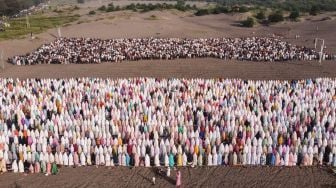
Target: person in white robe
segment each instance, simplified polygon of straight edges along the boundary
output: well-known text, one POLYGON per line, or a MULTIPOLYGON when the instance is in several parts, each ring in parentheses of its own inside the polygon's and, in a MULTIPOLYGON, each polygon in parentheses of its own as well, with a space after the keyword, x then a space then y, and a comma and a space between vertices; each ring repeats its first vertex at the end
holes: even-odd
POLYGON ((12 169, 14 173, 18 173, 19 172, 19 168, 16 160, 14 160, 12 164, 12 169))
POLYGON ((23 160, 19 160, 19 164, 18 162, 19 166, 18 164, 18 169, 20 173, 24 173, 24 165, 22 161, 23 160))
POLYGON ((146 154, 145 157, 145 167, 150 167, 150 158, 148 154, 146 154))

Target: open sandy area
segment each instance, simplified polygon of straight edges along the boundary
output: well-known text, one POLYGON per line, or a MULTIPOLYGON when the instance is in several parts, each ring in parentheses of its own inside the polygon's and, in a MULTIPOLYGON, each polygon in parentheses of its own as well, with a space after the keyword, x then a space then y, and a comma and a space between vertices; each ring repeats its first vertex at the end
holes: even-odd
MULTIPOLYGON (((283 167, 201 167, 197 168, 181 168, 182 180, 182 187, 308 187, 336 187, 336 176, 332 173, 330 169, 322 167, 293 167, 289 168, 283 167)), ((108 168, 102 167, 98 168, 94 167, 81 167, 77 168, 62 168, 59 174, 55 176, 49 176, 47 177, 42 174, 37 174, 25 176, 21 174, 6 173, 0 176, 1 187, 42 187, 54 188, 59 187, 76 187, 80 188, 89 187, 95 188, 116 187, 175 187, 175 171, 172 170, 170 177, 163 176, 156 168, 148 168, 140 167, 131 169, 124 167, 118 167, 108 168), (151 179, 156 176, 156 185, 152 186, 151 179)))
POLYGON ((283 80, 301 79, 321 77, 336 77, 336 62, 329 61, 323 62, 321 66, 317 61, 309 62, 278 62, 274 63, 266 62, 252 62, 228 61, 217 59, 212 59, 191 59, 183 60, 159 61, 155 60, 151 61, 143 61, 115 63, 90 64, 46 65, 18 66, 8 65, 4 71, 0 71, 0 77, 11 77, 23 79, 28 78, 60 78, 83 77, 121 78, 137 77, 180 78, 236 78, 258 80, 272 80, 276 79, 283 80))
MULTIPOLYGON (((275 34, 294 44, 304 45, 314 48, 313 37, 325 38, 328 52, 336 53, 336 13, 323 14, 315 17, 305 17, 299 22, 286 22, 270 26, 259 26, 249 29, 236 26, 238 21, 246 18, 247 14, 224 15, 225 14, 196 17, 189 13, 184 13, 173 11, 138 13, 128 11, 108 13, 99 13, 93 16, 88 16, 87 12, 97 6, 91 3, 72 13, 81 15, 80 22, 76 22, 62 28, 62 35, 66 37, 122 38, 143 37, 185 37, 189 38, 210 37, 236 37, 269 36, 275 34), (148 19, 152 14, 158 18, 154 20, 148 19), (295 35, 300 35, 300 39, 295 39, 295 35), (321 22, 326 17, 332 18, 321 22)), ((279 79, 284 80, 325 77, 336 77, 336 61, 323 62, 320 66, 317 61, 309 62, 279 62, 275 63, 257 62, 245 62, 227 61, 207 58, 203 59, 174 60, 170 61, 143 61, 118 63, 55 65, 15 66, 4 62, 4 69, 0 71, 0 77, 10 77, 23 79, 28 78, 60 78, 83 77, 121 78, 136 77, 150 77, 169 78, 173 77, 184 78, 235 78, 259 80, 279 79)), ((204 168, 181 168, 183 187, 336 187, 336 177, 329 168, 321 167, 295 167, 291 168, 277 167, 220 167, 204 168)), ((104 168, 86 167, 84 168, 62 168, 59 175, 46 177, 42 174, 37 174, 25 176, 21 174, 6 173, 0 176, 0 187, 137 187, 151 187, 150 179, 154 176, 158 177, 156 187, 174 187, 175 174, 172 170, 172 178, 165 178, 156 173, 155 169, 147 168, 114 168, 110 169, 104 168)), ((28 38, 4 41, 0 41, 0 50, 4 50, 4 60, 14 55, 23 54, 32 51, 44 43, 52 41, 57 34, 56 29, 51 29, 46 32, 36 35, 34 41, 28 38)))

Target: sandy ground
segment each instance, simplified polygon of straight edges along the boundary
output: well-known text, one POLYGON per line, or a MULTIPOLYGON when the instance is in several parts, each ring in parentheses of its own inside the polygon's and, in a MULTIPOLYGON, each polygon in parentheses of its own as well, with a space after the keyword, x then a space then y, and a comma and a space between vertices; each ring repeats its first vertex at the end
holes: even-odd
MULTIPOLYGON (((284 167, 200 167, 196 168, 181 168, 182 180, 182 187, 308 187, 336 187, 336 175, 332 174, 330 169, 323 167, 294 167, 290 168, 284 167)), ((46 187, 50 188, 63 187, 77 187, 81 188, 86 187, 100 187, 98 188, 108 187, 174 187, 176 171, 171 170, 171 176, 167 177, 160 174, 156 168, 146 168, 142 167, 130 169, 123 167, 115 167, 111 168, 103 167, 98 168, 92 167, 80 167, 78 168, 62 168, 60 172, 57 176, 49 176, 47 177, 42 174, 36 174, 25 176, 22 174, 7 173, 0 176, 1 187, 37 187, 41 188, 46 187), (151 185, 151 178, 156 176, 156 186, 151 185)))
MULTIPOLYGON (((62 36, 67 37, 82 37, 101 38, 105 39, 110 38, 158 37, 202 38, 217 37, 241 37, 264 36, 271 36, 274 34, 281 36, 286 40, 294 44, 304 45, 310 47, 314 47, 313 39, 317 37, 325 39, 327 49, 325 50, 336 54, 336 37, 334 37, 336 30, 336 13, 323 14, 315 17, 306 17, 299 22, 286 22, 269 26, 259 26, 252 28, 243 28, 237 26, 237 22, 245 18, 248 14, 240 14, 228 15, 224 14, 216 15, 210 15, 199 17, 193 16, 191 12, 184 13, 173 10, 160 12, 156 11, 141 13, 126 11, 107 13, 97 13, 97 15, 91 16, 86 15, 89 11, 78 10, 71 13, 75 14, 82 11, 80 20, 68 26, 61 28, 62 36), (332 20, 319 21, 326 17, 330 17, 332 20), (155 15, 157 19, 153 20, 149 19, 151 15, 155 15), (300 35, 300 39, 295 39, 295 35, 300 35)), ((4 59, 20 54, 24 54, 33 50, 45 43, 55 40, 57 33, 57 29, 51 29, 46 32, 35 35, 36 39, 32 40, 28 37, 23 39, 0 41, 0 50, 4 50, 4 59)))
MULTIPOLYGON (((88 23, 75 24, 62 28, 62 35, 68 37, 118 38, 131 37, 185 37, 189 38, 208 37, 237 37, 270 36, 274 33, 295 44, 305 45, 314 48, 313 37, 324 38, 329 52, 336 53, 336 27, 336 13, 323 14, 315 17, 306 16, 299 22, 286 22, 268 27, 260 26, 253 28, 244 28, 235 26, 236 22, 248 15, 242 14, 227 15, 223 14, 198 17, 192 16, 190 12, 183 13, 175 11, 154 11, 146 13, 138 13, 127 11, 108 13, 99 13, 92 17, 84 15, 80 18, 88 23), (156 15, 157 20, 149 20, 150 15, 156 15), (332 20, 319 21, 328 16, 332 20), (300 34, 300 39, 295 39, 295 34, 300 34)), ((240 62, 228 62, 216 59, 183 60, 169 61, 131 62, 124 64, 115 64, 107 63, 99 65, 41 65, 29 67, 14 67, 10 64, 3 62, 5 69, 0 71, 0 76, 25 78, 30 77, 63 77, 86 76, 113 77, 147 76, 160 77, 200 77, 209 78, 213 77, 255 79, 294 79, 336 76, 336 62, 326 62, 320 67, 317 62, 252 63, 240 62)), ((44 43, 54 40, 57 33, 56 29, 51 29, 44 33, 36 35, 36 39, 32 40, 28 38, 4 41, 0 41, 0 50, 4 50, 4 60, 18 54, 24 54, 34 50, 44 43)))
MULTIPOLYGON (((151 12, 142 14, 125 11, 105 14, 99 13, 92 17, 85 15, 89 8, 84 9, 74 13, 82 13, 81 24, 74 23, 69 26, 62 28, 62 35, 68 37, 118 38, 127 37, 186 37, 190 38, 203 37, 234 37, 269 36, 274 33, 293 43, 313 47, 313 38, 320 37, 326 40, 327 50, 336 53, 336 40, 335 33, 336 17, 335 13, 325 14, 315 17, 307 17, 298 23, 286 22, 268 27, 260 26, 248 29, 235 26, 237 22, 249 15, 244 14, 226 15, 211 15, 200 17, 191 16, 191 13, 180 13, 175 11, 151 12), (158 20, 149 20, 150 15, 155 15, 158 20), (327 16, 332 18, 331 20, 319 21, 327 16), (294 38, 297 34, 301 36, 298 40, 294 38)), ((118 78, 137 77, 141 76, 167 78, 173 77, 184 78, 237 78, 259 80, 279 79, 284 80, 323 77, 336 77, 336 62, 323 62, 322 66, 315 62, 279 62, 275 63, 255 62, 243 62, 227 61, 216 59, 189 59, 187 60, 159 61, 145 61, 78 65, 74 64, 68 65, 51 65, 17 66, 5 63, 5 69, 0 71, 0 77, 29 78, 52 78, 89 77, 118 78)), ((336 178, 329 168, 315 167, 304 168, 298 167, 289 168, 275 167, 220 167, 208 168, 204 167, 192 169, 186 168, 181 169, 183 180, 183 187, 336 187, 336 178)), ((156 174, 154 169, 144 168, 129 169, 125 168, 114 168, 110 169, 104 168, 86 167, 77 169, 67 168, 62 168, 60 174, 56 176, 46 176, 39 174, 25 176, 21 174, 6 173, 0 176, 0 187, 129 187, 151 187, 150 179, 156 174)), ((27 38, 0 42, 0 50, 4 50, 4 59, 18 54, 22 54, 32 51, 44 43, 54 40, 56 29, 51 29, 44 33, 36 35, 37 39, 31 40, 27 38)), ((157 183, 155 187, 173 187, 175 180, 175 172, 172 171, 172 178, 166 178, 156 175, 157 183)), ((92 4, 93 8, 97 4, 92 4)))
POLYGON ((0 77, 9 77, 25 79, 26 78, 60 78, 83 77, 121 78, 136 77, 148 77, 169 78, 173 77, 182 78, 236 78, 258 80, 270 80, 278 79, 283 80, 300 79, 322 77, 336 77, 336 62, 328 61, 322 63, 322 65, 315 61, 311 62, 277 62, 273 63, 267 62, 240 62, 228 61, 217 59, 212 59, 196 59, 174 60, 168 61, 164 60, 160 61, 143 61, 115 63, 88 64, 48 65, 16 66, 7 64, 5 70, 0 71, 0 77))

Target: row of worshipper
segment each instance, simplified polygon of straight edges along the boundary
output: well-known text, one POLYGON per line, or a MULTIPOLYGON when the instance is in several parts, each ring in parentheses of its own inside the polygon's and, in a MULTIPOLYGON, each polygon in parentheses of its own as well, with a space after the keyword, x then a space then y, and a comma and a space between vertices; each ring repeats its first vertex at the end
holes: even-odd
MULTIPOLYGON (((126 60, 132 61, 139 60, 164 59, 193 58, 209 57, 230 60, 265 61, 307 60, 312 60, 319 59, 320 54, 314 50, 306 47, 293 45, 289 43, 276 38, 264 37, 253 37, 249 38, 206 38, 190 39, 168 38, 143 38, 121 39, 114 39, 106 40, 87 38, 59 38, 49 44, 45 44, 33 52, 25 55, 12 57, 8 59, 9 62, 18 65, 49 64, 90 63, 113 62, 118 62, 126 60)), ((323 59, 336 59, 331 53, 325 53, 321 55, 323 59)))
MULTIPOLYGON (((15 172, 50 172, 51 168, 51 165, 57 165, 74 167, 79 166, 101 165, 106 166, 143 166, 147 167, 154 166, 158 167, 163 166, 173 167, 176 166, 198 166, 241 165, 261 165, 284 166, 290 166, 303 165, 308 166, 314 164, 314 159, 313 152, 310 152, 305 148, 297 154, 290 151, 290 148, 285 146, 279 151, 273 151, 271 147, 270 147, 268 152, 249 151, 249 149, 245 149, 237 154, 234 150, 230 151, 229 145, 226 149, 222 144, 219 149, 222 150, 217 153, 215 146, 211 151, 200 149, 205 153, 187 152, 173 151, 168 154, 160 155, 152 151, 152 154, 145 153, 143 158, 135 152, 129 153, 121 151, 114 151, 110 147, 109 149, 103 148, 108 151, 99 151, 88 153, 75 151, 71 152, 52 152, 48 153, 38 152, 23 152, 18 154, 23 156, 18 158, 12 156, 11 151, 3 153, 0 155, 4 162, 3 166, 11 165, 11 169, 15 172), (11 163, 8 161, 14 161, 11 163)), ((322 161, 328 161, 327 164, 335 167, 336 163, 330 154, 329 156, 320 154, 316 160, 322 165, 322 161), (326 159, 323 157, 331 157, 326 159)), ((57 166, 53 167, 57 170, 57 166)))
POLYGON ((336 116, 336 80, 327 78, 301 80, 297 81, 248 81, 237 79, 165 79, 143 78, 121 79, 77 78, 75 79, 0 79, 0 103, 0 156, 6 166, 27 162, 38 166, 55 164, 67 166, 103 165, 108 166, 142 166, 227 165, 283 165, 288 166, 322 164, 336 166, 336 116))

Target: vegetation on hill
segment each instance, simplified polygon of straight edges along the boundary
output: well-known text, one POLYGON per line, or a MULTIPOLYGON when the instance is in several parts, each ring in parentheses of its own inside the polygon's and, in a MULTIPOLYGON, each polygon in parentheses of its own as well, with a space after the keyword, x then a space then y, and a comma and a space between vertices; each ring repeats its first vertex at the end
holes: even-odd
POLYGON ((0 0, 0 16, 3 15, 12 15, 17 13, 21 10, 28 8, 34 5, 37 5, 43 2, 45 2, 45 0, 0 0))
POLYGON ((274 22, 279 22, 284 21, 284 17, 282 12, 281 11, 277 11, 272 13, 268 16, 268 21, 271 22, 276 23, 274 22))
POLYGON ((301 12, 304 12, 309 13, 313 7, 314 10, 325 11, 336 11, 336 0, 212 0, 207 0, 210 2, 216 2, 225 6, 229 6, 244 5, 262 7, 270 8, 274 10, 276 9, 284 11, 288 11, 297 10, 301 12))
POLYGON ((255 21, 252 17, 248 17, 247 19, 241 22, 242 26, 245 27, 253 27, 255 25, 255 21))
POLYGON ((150 3, 132 3, 123 7, 116 6, 115 7, 113 3, 111 3, 106 6, 104 5, 98 8, 99 11, 108 12, 118 11, 123 10, 127 10, 143 12, 147 12, 155 10, 159 10, 176 9, 182 11, 193 10, 197 10, 197 8, 195 5, 193 6, 188 5, 190 4, 186 4, 184 0, 178 0, 175 4, 159 3, 154 4, 150 3))
POLYGON ((256 18, 260 20, 264 20, 266 18, 265 11, 260 11, 256 14, 256 18))
POLYGON ((11 19, 7 22, 10 24, 10 27, 6 28, 4 32, 0 32, 0 40, 3 39, 12 39, 16 38, 32 33, 37 34, 35 33, 40 33, 48 29, 60 26, 64 26, 68 23, 73 22, 79 19, 79 15, 70 15, 48 16, 38 15, 34 15, 29 17, 29 22, 30 26, 28 28, 27 25, 27 21, 25 17, 11 19))
POLYGON ((293 10, 292 12, 291 10, 289 17, 291 20, 296 21, 300 16, 300 12, 297 10, 293 10))
POLYGON ((209 14, 213 14, 228 13, 242 13, 247 12, 251 10, 252 9, 248 7, 243 5, 239 6, 229 6, 221 5, 217 4, 216 6, 207 8, 203 8, 197 9, 197 11, 195 13, 196 16, 201 16, 209 14))

